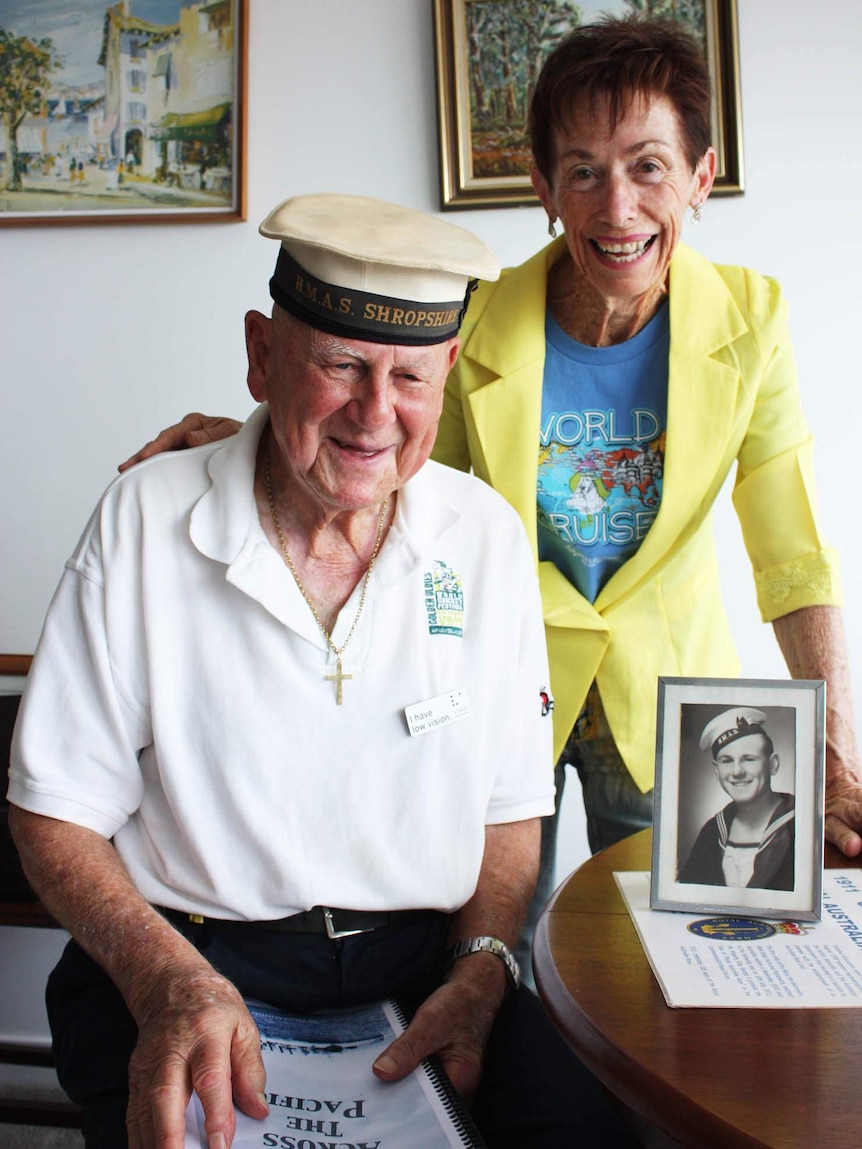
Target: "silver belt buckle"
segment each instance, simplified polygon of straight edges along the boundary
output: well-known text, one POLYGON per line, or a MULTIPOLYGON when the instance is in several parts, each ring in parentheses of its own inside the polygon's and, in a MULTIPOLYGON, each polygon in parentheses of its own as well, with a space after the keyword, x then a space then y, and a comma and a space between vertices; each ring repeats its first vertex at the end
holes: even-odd
POLYGON ((363 929, 337 930, 335 927, 331 908, 322 907, 327 937, 334 940, 363 933, 369 931, 363 929))

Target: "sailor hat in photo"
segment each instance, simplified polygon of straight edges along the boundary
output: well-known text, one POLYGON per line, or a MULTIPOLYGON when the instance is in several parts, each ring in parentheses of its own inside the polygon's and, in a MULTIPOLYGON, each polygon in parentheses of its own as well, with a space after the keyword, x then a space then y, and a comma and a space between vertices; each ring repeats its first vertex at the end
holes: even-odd
POLYGON ((704 728, 700 741, 700 750, 712 749, 713 757, 720 748, 737 739, 749 735, 766 733, 762 725, 768 718, 762 711, 748 707, 738 707, 726 711, 713 718, 704 728))
POLYGON ((327 193, 296 196, 281 203, 260 225, 260 234, 281 241, 281 249, 269 289, 275 303, 314 328, 351 338, 400 345, 428 345, 443 342, 457 334, 477 279, 496 280, 501 272, 498 260, 480 239, 467 230, 421 212, 367 197, 327 193))

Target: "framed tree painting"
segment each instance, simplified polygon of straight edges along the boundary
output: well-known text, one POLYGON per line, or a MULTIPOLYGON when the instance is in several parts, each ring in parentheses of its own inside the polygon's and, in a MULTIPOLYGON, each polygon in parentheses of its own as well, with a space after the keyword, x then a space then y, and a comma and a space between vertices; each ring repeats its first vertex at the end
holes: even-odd
POLYGON ((442 209, 486 208, 538 203, 530 182, 531 152, 526 124, 530 96, 545 58, 565 33, 604 14, 623 16, 643 12, 677 19, 701 41, 714 84, 713 141, 718 156, 717 176, 712 195, 743 193, 743 164, 736 0, 434 0, 441 190, 442 209))
POLYGON ((239 220, 245 218, 245 123, 247 0, 0 0, 0 225, 239 220))

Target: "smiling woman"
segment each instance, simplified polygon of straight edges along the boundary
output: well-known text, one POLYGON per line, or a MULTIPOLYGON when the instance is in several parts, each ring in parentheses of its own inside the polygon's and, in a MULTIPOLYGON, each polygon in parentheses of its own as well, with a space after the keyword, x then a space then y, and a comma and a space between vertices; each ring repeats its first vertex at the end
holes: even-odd
POLYGON ((553 228, 558 218, 563 224, 570 260, 560 260, 553 269, 549 298, 550 311, 568 335, 590 346, 607 346, 633 337, 656 313, 667 290, 669 263, 679 240, 685 209, 699 210, 713 187, 717 157, 710 143, 710 83, 698 45, 673 24, 664 25, 652 38, 640 36, 632 25, 615 40, 606 32, 610 25, 599 23, 568 38, 550 55, 542 71, 531 106, 530 125, 535 161, 531 180, 553 228), (636 54, 640 50, 649 63, 640 65, 636 54))
MULTIPOLYGON (((827 758, 837 799, 826 831, 852 853, 860 847, 860 771, 844 664, 837 558, 823 540, 812 501, 811 440, 800 407, 784 301, 777 283, 740 268, 713 265, 680 242, 685 213, 698 220, 714 183, 715 157, 710 141, 710 79, 699 45, 676 25, 662 20, 607 18, 575 29, 549 55, 536 86, 530 112, 534 186, 547 213, 551 235, 560 222, 565 233, 526 263, 479 289, 462 332, 462 353, 448 381, 434 458, 474 472, 504 494, 519 511, 539 562, 553 688, 558 808, 568 765, 576 766, 583 786, 590 846, 596 852, 652 821, 657 680, 663 675, 730 677, 740 672, 721 597, 709 512, 727 474, 737 467, 736 506, 754 570, 762 618, 772 621, 794 677, 830 679, 830 696, 837 700, 827 758)), ((535 915, 552 890, 555 822, 546 820, 535 915)))
POLYGON ((561 220, 571 260, 559 260, 552 272, 549 295, 551 314, 569 336, 589 346, 606 346, 632 338, 654 317, 666 293, 670 261, 680 239, 685 209, 703 203, 711 189, 715 172, 715 152, 710 146, 691 168, 677 112, 668 96, 636 97, 614 129, 611 101, 604 99, 593 110, 574 112, 566 129, 556 132, 553 165, 549 178, 536 169, 533 176, 534 187, 551 221, 561 220))

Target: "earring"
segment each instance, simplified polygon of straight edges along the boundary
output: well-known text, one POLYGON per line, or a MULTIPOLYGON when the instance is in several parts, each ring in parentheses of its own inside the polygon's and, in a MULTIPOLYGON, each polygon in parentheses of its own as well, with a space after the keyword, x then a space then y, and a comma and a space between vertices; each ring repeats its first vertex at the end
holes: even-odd
POLYGON ((549 216, 548 223, 548 234, 551 238, 555 238, 556 236, 555 220, 549 216))
POLYGON ((696 225, 700 223, 702 219, 702 204, 699 200, 692 204, 692 223, 696 225))

